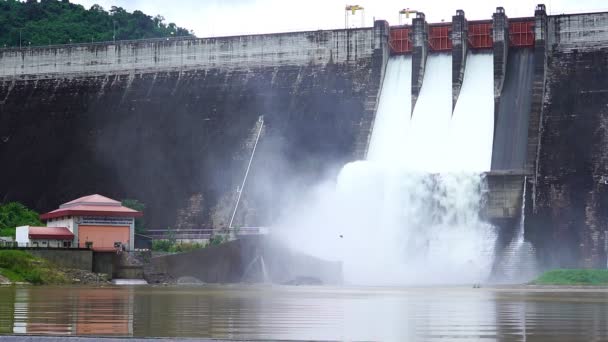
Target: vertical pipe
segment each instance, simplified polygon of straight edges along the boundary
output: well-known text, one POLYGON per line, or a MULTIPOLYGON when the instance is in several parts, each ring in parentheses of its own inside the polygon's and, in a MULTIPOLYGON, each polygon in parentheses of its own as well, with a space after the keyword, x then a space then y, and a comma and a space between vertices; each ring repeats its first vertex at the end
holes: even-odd
POLYGON ((257 146, 264 124, 263 116, 260 116, 258 120, 260 126, 256 138, 253 148, 246 170, 243 180, 242 184, 238 192, 237 200, 229 223, 229 229, 232 230, 233 228, 233 223, 240 201, 243 190, 245 186, 248 175, 257 146))

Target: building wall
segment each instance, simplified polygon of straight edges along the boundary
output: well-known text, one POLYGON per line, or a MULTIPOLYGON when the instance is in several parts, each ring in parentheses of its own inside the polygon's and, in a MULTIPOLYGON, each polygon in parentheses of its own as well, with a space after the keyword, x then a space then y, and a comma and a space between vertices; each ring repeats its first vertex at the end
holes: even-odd
POLYGON ((29 226, 21 226, 16 228, 16 241, 20 247, 24 247, 29 245, 29 226))
POLYGON ((89 241, 93 242, 93 249, 97 249, 101 248, 106 249, 114 249, 114 242, 121 242, 127 246, 131 246, 130 233, 130 226, 103 226, 83 225, 79 225, 78 229, 79 231, 79 248, 86 248, 86 242, 89 241))

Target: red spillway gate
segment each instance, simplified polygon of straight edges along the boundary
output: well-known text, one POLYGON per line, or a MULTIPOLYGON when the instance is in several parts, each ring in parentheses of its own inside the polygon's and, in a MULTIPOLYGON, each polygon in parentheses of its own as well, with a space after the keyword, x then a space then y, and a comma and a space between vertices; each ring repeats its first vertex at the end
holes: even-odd
POLYGON ((493 48, 493 41, 491 32, 492 28, 492 22, 485 22, 479 23, 473 22, 469 22, 468 30, 468 34, 469 46, 474 49, 482 49, 493 48))
POLYGON ((410 39, 410 35, 411 29, 409 28, 390 28, 390 34, 389 45, 393 54, 402 54, 411 52, 413 45, 410 39))
POLYGON ((522 47, 527 47, 534 46, 535 41, 534 26, 534 21, 509 21, 509 34, 510 42, 511 46, 522 47))
POLYGON ((429 46, 431 51, 448 51, 452 49, 452 42, 450 37, 451 25, 442 25, 440 26, 429 26, 429 46))
MULTIPOLYGON (((509 38, 510 46, 515 47, 533 47, 535 42, 534 25, 534 20, 519 20, 509 20, 509 38)), ((493 46, 492 29, 492 21, 483 21, 477 22, 471 21, 468 26, 468 42, 471 49, 491 49, 493 46)), ((429 33, 428 42, 430 51, 448 51, 452 49, 452 42, 450 36, 451 28, 451 24, 433 24, 429 26, 429 33)), ((401 27, 390 27, 390 33, 389 44, 392 54, 403 54, 410 53, 413 48, 413 42, 410 36, 413 28, 400 26, 401 27)))

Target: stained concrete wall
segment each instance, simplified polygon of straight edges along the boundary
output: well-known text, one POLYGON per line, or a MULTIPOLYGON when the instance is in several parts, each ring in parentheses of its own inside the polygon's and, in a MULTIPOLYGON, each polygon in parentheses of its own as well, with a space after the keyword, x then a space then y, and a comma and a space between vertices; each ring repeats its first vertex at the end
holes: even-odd
POLYGON ((346 162, 363 157, 370 132, 382 75, 388 53, 386 24, 374 28, 187 40, 160 40, 0 51, 0 163, 3 167, 3 176, 0 180, 0 200, 21 202, 41 212, 52 210, 59 204, 90 193, 100 193, 117 199, 135 198, 146 204, 146 226, 162 230, 167 227, 214 228, 227 226, 251 151, 247 144, 260 116, 264 115, 265 125, 255 161, 270 173, 257 181, 254 172, 248 182, 249 186, 264 187, 264 191, 252 194, 245 203, 257 213, 255 223, 266 224, 277 213, 270 210, 280 202, 295 177, 302 188, 333 172, 346 162), (272 179, 272 187, 264 186, 267 179, 272 179))
POLYGON ((341 264, 336 262, 330 262, 291 251, 267 237, 247 237, 217 246, 209 247, 191 252, 152 258, 153 273, 166 273, 176 280, 182 277, 193 277, 200 281, 207 283, 271 282, 276 283, 283 283, 296 282, 300 279, 313 279, 324 284, 342 284, 342 271, 341 264))
POLYGON ((253 68, 311 64, 318 65, 325 65, 329 63, 356 63, 362 59, 371 57, 373 45, 373 29, 350 29, 344 30, 301 32, 265 35, 256 35, 215 38, 124 41, 116 43, 85 44, 23 49, 0 49, 0 77, 8 77, 12 79, 16 77, 30 78, 34 76, 45 78, 65 77, 69 75, 127 74, 188 69, 208 69, 217 68, 239 70, 249 70, 253 68))
POLYGON ((515 220, 520 217, 522 205, 522 198, 523 186, 526 175, 520 171, 492 171, 484 174, 487 186, 487 192, 483 203, 481 216, 487 220, 502 225, 503 222, 515 220))
POLYGON ((547 267, 605 267, 608 219, 608 155, 606 147, 608 143, 608 112, 606 94, 608 87, 608 13, 548 17, 548 68, 541 126, 536 190, 534 195, 535 207, 529 218, 531 222, 527 224, 529 235, 536 246, 542 263, 547 267))
POLYGON ((61 267, 91 271, 93 267, 93 252, 90 250, 68 249, 28 249, 27 252, 33 255, 47 260, 61 267))

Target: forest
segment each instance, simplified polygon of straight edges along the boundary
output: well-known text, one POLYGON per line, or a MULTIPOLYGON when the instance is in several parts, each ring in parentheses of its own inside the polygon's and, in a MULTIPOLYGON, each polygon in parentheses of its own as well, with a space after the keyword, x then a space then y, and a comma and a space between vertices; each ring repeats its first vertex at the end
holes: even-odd
POLYGON ((192 32, 185 28, 179 27, 174 23, 166 23, 162 15, 151 16, 137 10, 131 13, 120 7, 113 6, 108 10, 98 5, 94 5, 89 9, 77 4, 70 3, 69 0, 28 0, 24 2, 16 0, 0 0, 0 47, 22 47, 77 43, 83 43, 152 38, 193 36, 192 32))

